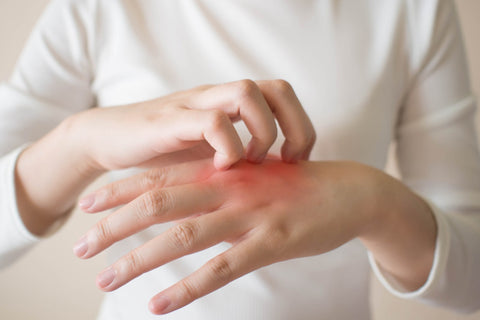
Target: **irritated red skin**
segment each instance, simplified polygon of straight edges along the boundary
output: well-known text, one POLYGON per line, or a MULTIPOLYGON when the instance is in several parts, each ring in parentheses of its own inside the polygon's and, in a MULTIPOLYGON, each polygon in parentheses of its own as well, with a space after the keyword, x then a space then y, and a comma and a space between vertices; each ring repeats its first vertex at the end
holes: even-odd
MULTIPOLYGON (((193 188, 198 199, 208 201, 211 208, 199 214, 210 214, 210 218, 217 220, 205 233, 206 237, 227 230, 217 241, 228 241, 234 245, 251 240, 253 245, 243 252, 244 263, 257 252, 256 260, 251 262, 247 271, 280 261, 325 253, 334 249, 355 237, 360 237, 377 256, 384 255, 391 269, 415 289, 418 284, 422 284, 428 275, 433 257, 434 238, 435 230, 429 232, 425 239, 411 241, 412 244, 424 243, 425 250, 419 250, 418 257, 425 257, 425 271, 421 270, 415 281, 410 281, 412 265, 406 257, 411 257, 411 245, 404 246, 397 239, 408 239, 419 220, 414 218, 422 210, 429 211, 428 206, 415 198, 402 196, 409 192, 399 183, 375 169, 353 162, 311 162, 303 161, 293 164, 269 159, 258 165, 242 159, 227 170, 217 171, 211 161, 193 164, 181 180, 172 179, 170 186, 181 187, 186 184, 185 192, 193 188), (402 221, 391 208, 396 208, 402 214, 412 213, 412 218, 402 221), (391 257, 392 250, 402 252, 401 258, 391 257), (388 216, 383 214, 385 207, 390 209, 388 216), (408 261, 399 268, 401 261, 408 261), (404 223, 398 229, 399 222, 404 223), (378 243, 387 245, 379 247, 378 243)), ((422 225, 435 229, 435 223, 431 216, 426 214, 422 225)), ((171 288, 162 293, 174 301, 178 292, 171 288)), ((152 312, 156 314, 165 313, 161 305, 150 305, 152 312)), ((218 281, 201 294, 226 284, 218 281)), ((161 173, 175 176, 176 167, 161 173)), ((185 301, 173 306, 166 313, 183 306, 185 301)), ((414 234, 421 235, 425 234, 420 227, 414 234)), ((240 259, 242 255, 235 252, 235 259, 240 259)))
POLYGON ((276 160, 265 160, 262 164, 257 164, 242 160, 234 165, 228 171, 216 171, 205 181, 221 188, 220 192, 225 192, 229 194, 229 201, 236 203, 243 203, 248 206, 247 201, 252 204, 267 204, 274 201, 279 202, 296 197, 300 197, 312 189, 313 178, 306 175, 306 170, 300 163, 292 164, 276 160))

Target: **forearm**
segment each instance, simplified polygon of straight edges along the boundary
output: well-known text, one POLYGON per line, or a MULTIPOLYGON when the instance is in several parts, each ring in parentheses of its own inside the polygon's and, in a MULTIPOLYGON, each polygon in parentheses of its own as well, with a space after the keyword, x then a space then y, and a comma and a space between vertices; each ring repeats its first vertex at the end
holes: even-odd
POLYGON ((434 256, 437 227, 432 211, 427 203, 400 182, 382 173, 378 173, 378 185, 379 195, 374 216, 369 225, 359 237, 375 258, 376 262, 387 272, 391 275, 407 290, 416 290, 426 282, 432 266, 434 256))
POLYGON ((44 235, 55 222, 62 218, 71 210, 78 196, 86 186, 102 173, 89 162, 84 148, 78 138, 73 132, 74 123, 76 116, 67 119, 48 134, 25 150, 19 157, 16 168, 16 193, 19 212, 26 227, 33 233, 37 235, 44 235))

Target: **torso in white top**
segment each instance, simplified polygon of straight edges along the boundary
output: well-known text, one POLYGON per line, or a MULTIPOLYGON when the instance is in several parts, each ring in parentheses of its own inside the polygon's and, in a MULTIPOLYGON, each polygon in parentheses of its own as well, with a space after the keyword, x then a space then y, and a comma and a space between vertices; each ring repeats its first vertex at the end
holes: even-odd
MULTIPOLYGON (((251 1, 150 1, 124 2, 114 9, 102 10, 101 20, 106 22, 104 28, 110 28, 100 46, 94 88, 100 106, 110 106, 154 98, 161 95, 207 83, 220 83, 242 79, 286 79, 292 84, 314 124, 318 139, 311 158, 315 160, 347 159, 360 161, 379 168, 383 167, 397 116, 408 81, 406 58, 402 61, 394 52, 405 57, 403 26, 391 23, 390 19, 396 19, 399 5, 385 5, 372 14, 369 7, 352 2, 341 8, 333 1, 251 1), (126 17, 120 23, 112 20, 120 15, 126 17)), ((365 250, 358 241, 352 242, 326 255, 281 263, 256 271, 172 314, 161 318, 171 319, 369 319, 369 270, 365 250)), ((192 272, 216 254, 226 249, 228 245, 219 246, 162 267, 143 276, 125 287, 107 295, 102 319, 124 319, 157 318, 149 314, 146 304, 152 295, 192 272)), ((111 248, 110 255, 115 258, 165 230, 166 226, 158 226, 111 248)), ((249 139, 244 126, 238 125, 242 137, 249 139)))
MULTIPOLYGON (((0 88, 0 133, 0 146, 2 154, 26 141, 35 140, 69 114, 94 106, 106 107, 142 101, 207 83, 214 84, 244 79, 285 79, 291 83, 315 126, 317 141, 311 156, 312 160, 353 160, 383 169, 391 140, 398 139, 399 161, 406 183, 426 197, 434 199, 444 210, 479 212, 480 169, 471 118, 473 107, 456 20, 449 1, 365 0, 135 0, 57 0, 46 13, 30 41, 10 82, 0 88)), ((369 268, 365 249, 356 239, 325 255, 279 263, 251 273, 175 312, 161 319, 369 319, 369 268)), ((476 247, 480 240, 471 227, 480 224, 476 215, 470 215, 464 223, 453 214, 448 223, 442 221, 437 242, 436 260, 429 283, 412 297, 461 309, 474 307, 475 285, 466 291, 461 284, 474 278, 472 272, 462 272, 465 263, 474 271, 480 264, 476 247), (456 274, 453 282, 447 274, 456 274), (467 240, 459 241, 459 233, 467 240)), ((103 320, 156 319, 146 308, 150 297, 189 274, 229 246, 221 244, 202 252, 185 257, 148 273, 106 296, 99 318, 103 320)), ((0 218, 5 227, 0 236, 0 253, 7 257, 10 239, 19 239, 10 260, 35 241, 5 222, 19 220, 11 194, 0 190, 0 218)), ((165 230, 169 225, 154 226, 113 246, 107 251, 111 262, 165 230)), ((249 136, 243 124, 236 126, 245 142, 249 136)), ((130 170, 112 173, 114 180, 131 174, 130 170)), ((0 168, 11 175, 12 159, 0 168)), ((0 178, 0 183, 12 189, 12 181, 0 178)), ((272 151, 277 152, 282 141, 280 136, 272 151)))

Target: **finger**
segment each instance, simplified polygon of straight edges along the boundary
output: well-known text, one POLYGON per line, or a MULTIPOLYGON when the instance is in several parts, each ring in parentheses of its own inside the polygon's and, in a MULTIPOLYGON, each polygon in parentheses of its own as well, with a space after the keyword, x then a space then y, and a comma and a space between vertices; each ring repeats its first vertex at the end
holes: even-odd
POLYGON ((227 237, 232 236, 238 236, 242 230, 241 226, 231 214, 224 211, 203 215, 199 217, 187 220, 171 228, 159 236, 155 238, 123 257, 110 267, 103 271, 97 278, 97 283, 99 287, 106 291, 112 291, 144 273, 188 254, 202 250, 212 246, 222 241, 227 237))
POLYGON ((186 278, 153 297, 149 304, 149 308, 153 314, 164 314, 178 309, 209 293, 218 289, 236 279, 252 271, 270 263, 268 257, 262 248, 261 242, 251 238, 238 243, 228 250, 212 259, 198 270, 186 278))
POLYGON ((177 145, 194 141, 207 141, 211 147, 215 150, 214 160, 214 164, 217 169, 223 170, 228 168, 239 160, 240 160, 243 154, 243 146, 240 138, 227 114, 221 110, 198 110, 182 107, 179 113, 180 118, 179 121, 172 121, 171 126, 167 129, 171 136, 176 137, 178 141, 177 145))
POLYGON ((197 96, 192 96, 191 105, 194 108, 207 109, 222 109, 232 119, 241 118, 244 122, 252 136, 252 138, 247 147, 247 157, 249 161, 256 162, 261 162, 265 157, 269 149, 276 139, 277 135, 276 123, 273 115, 266 101, 256 83, 250 80, 243 80, 212 87, 197 96))
POLYGON ((315 142, 316 138, 314 138, 311 143, 305 150, 302 154, 299 159, 300 160, 308 161, 310 158, 311 153, 314 147, 315 142))
POLYGON ((315 130, 309 118, 290 84, 283 80, 275 80, 273 81, 257 81, 259 87, 268 104, 272 110, 286 139, 282 147, 282 158, 288 162, 295 162, 299 160, 307 160, 315 142, 315 130))
POLYGON ((201 183, 197 183, 149 191, 100 221, 83 237, 79 241, 75 246, 74 252, 78 257, 85 258, 89 258, 99 253, 114 243, 140 231, 154 224, 176 220, 190 216, 194 214, 208 212, 218 208, 221 204, 219 193, 214 188, 201 183))
POLYGON ((181 185, 203 180, 215 172, 210 160, 199 160, 172 166, 162 167, 149 170, 131 177, 108 184, 84 197, 79 202, 79 207, 86 212, 93 213, 103 211, 129 202, 146 192, 155 189, 159 189, 176 185, 181 185))

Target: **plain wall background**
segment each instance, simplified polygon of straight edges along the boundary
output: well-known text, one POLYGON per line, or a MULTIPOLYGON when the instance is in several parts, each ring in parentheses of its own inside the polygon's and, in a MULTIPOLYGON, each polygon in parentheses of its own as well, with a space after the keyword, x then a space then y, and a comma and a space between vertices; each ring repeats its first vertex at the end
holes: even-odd
MULTIPOLYGON (((47 239, 38 245, 22 259, 9 268, 0 272, 0 319, 41 319, 58 320, 95 319, 102 295, 94 284, 95 274, 104 267, 103 257, 99 257, 88 261, 82 261, 74 257, 71 249, 78 237, 97 221, 98 217, 86 215, 76 211, 65 227, 52 238, 47 239)), ((0 81, 5 80, 13 69, 15 61, 35 21, 49 0, 0 0, 0 81)), ((408 301, 402 301, 386 293, 376 280, 372 279, 373 290, 372 301, 375 319, 399 320, 404 319, 432 319, 443 320, 480 319, 480 313, 468 316, 461 316, 408 301)), ((457 0, 461 20, 464 31, 474 90, 477 94, 480 94, 480 0, 457 0)), ((480 117, 477 113, 477 124, 480 124, 480 117)))

